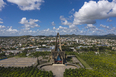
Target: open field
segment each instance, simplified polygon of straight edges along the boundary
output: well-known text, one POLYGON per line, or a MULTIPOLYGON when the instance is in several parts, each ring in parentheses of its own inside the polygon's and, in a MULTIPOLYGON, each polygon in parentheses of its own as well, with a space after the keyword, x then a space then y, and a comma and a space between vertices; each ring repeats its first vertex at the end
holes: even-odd
POLYGON ((21 58, 16 58, 15 57, 6 59, 0 61, 0 66, 9 67, 26 67, 31 66, 37 64, 37 58, 27 58, 29 57, 21 58))

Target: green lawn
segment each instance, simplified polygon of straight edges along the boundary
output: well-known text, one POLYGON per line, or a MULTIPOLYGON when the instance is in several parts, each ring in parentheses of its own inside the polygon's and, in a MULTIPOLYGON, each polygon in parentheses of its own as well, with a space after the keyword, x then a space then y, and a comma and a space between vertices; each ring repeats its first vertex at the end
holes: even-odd
POLYGON ((78 56, 77 55, 78 60, 83 64, 86 69, 92 69, 85 61, 78 56))
POLYGON ((93 52, 89 52, 83 53, 78 54, 74 53, 80 62, 84 65, 86 69, 81 68, 79 69, 66 69, 64 73, 64 77, 116 77, 116 51, 110 51, 106 53, 106 52, 99 53, 99 55, 97 55, 93 52), (88 70, 91 69, 93 70, 88 70))
MULTIPOLYGON (((78 55, 76 56, 78 56, 85 61, 86 61, 86 63, 90 65, 93 69, 93 71, 98 72, 103 74, 101 75, 105 75, 102 77, 116 77, 116 54, 115 53, 111 54, 101 53, 98 55, 97 55, 93 52, 90 52, 86 53, 82 53, 78 55)), ((113 50, 112 52, 114 52, 113 50)))

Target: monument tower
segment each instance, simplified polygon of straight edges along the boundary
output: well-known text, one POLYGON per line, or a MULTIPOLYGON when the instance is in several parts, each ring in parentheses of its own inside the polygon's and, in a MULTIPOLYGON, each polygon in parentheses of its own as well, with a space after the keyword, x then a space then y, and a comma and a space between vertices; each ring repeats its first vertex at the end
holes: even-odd
POLYGON ((64 64, 66 59, 65 52, 63 50, 62 52, 61 41, 59 33, 57 33, 56 40, 55 49, 51 51, 51 57, 50 55, 51 61, 52 63, 57 64, 64 64))

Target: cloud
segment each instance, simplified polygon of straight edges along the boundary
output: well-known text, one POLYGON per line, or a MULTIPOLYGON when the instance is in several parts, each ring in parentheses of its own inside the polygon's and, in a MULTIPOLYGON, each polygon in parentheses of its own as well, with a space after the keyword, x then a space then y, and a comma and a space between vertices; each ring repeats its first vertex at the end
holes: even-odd
POLYGON ((2 20, 1 17, 0 20, 2 20))
POLYGON ((45 1, 43 0, 7 0, 7 1, 12 3, 17 4, 20 9, 25 11, 26 10, 37 10, 35 9, 40 10, 40 7, 43 2, 45 1))
POLYGON ((69 14, 73 14, 75 10, 74 7, 69 13, 69 14))
POLYGON ((106 30, 104 30, 103 28, 102 29, 99 27, 94 26, 93 24, 87 24, 87 26, 86 26, 79 31, 82 31, 80 32, 82 35, 103 35, 108 33, 105 32, 106 30), (82 33, 81 32, 82 32, 82 33))
MULTIPOLYGON (((4 22, 0 21, 0 25, 1 24, 4 22)), ((2 20, 1 17, 0 20, 2 20)))
POLYGON ((0 0, 0 12, 4 6, 5 8, 5 4, 6 4, 3 0, 0 0))
POLYGON ((6 4, 3 0, 0 0, 0 12, 4 6, 5 8, 5 4, 6 4))
POLYGON ((72 28, 76 27, 75 24, 68 22, 68 20, 72 20, 70 19, 74 17, 72 16, 72 15, 68 17, 70 18, 64 18, 64 16, 60 16, 61 24, 64 25, 68 25, 70 27, 68 28, 72 28))
POLYGON ((72 28, 68 27, 61 26, 57 27, 59 28, 53 27, 53 29, 48 28, 43 30, 37 30, 39 29, 35 30, 30 30, 32 29, 27 30, 23 29, 17 30, 18 29, 13 29, 12 26, 8 27, 6 27, 2 25, 0 25, 0 35, 3 36, 14 36, 21 35, 19 36, 24 35, 56 35, 59 31, 60 35, 70 34, 83 35, 105 35, 111 33, 116 34, 116 27, 113 27, 109 28, 106 26, 102 24, 101 25, 103 28, 98 27, 98 28, 95 26, 91 24, 87 24, 87 26, 82 29, 79 28, 75 26, 76 27, 70 27, 72 28), (109 29, 106 29, 107 28, 109 29))
POLYGON ((114 28, 111 28, 109 32, 114 33, 116 36, 116 27, 112 27, 114 28))
POLYGON ((51 24, 53 25, 51 26, 55 26, 54 20, 51 24))
POLYGON ((50 28, 43 30, 39 31, 38 34, 39 35, 56 35, 58 31, 60 34, 61 35, 70 34, 83 35, 105 35, 111 33, 116 34, 116 27, 109 28, 108 27, 109 26, 102 25, 100 26, 104 27, 104 28, 102 28, 98 27, 98 28, 92 24, 87 24, 87 26, 82 29, 79 29, 79 28, 75 26, 76 27, 70 27, 72 28, 69 27, 65 27, 61 26, 57 27, 59 28, 53 27, 53 29, 48 29, 50 28), (106 28, 108 28, 107 30, 106 28), (105 31, 104 29, 105 28, 105 31))
POLYGON ((13 29, 12 26, 8 27, 10 26, 7 27, 3 25, 0 25, 0 36, 15 36, 19 35, 18 32, 20 32, 16 29, 13 29))
POLYGON ((116 4, 115 0, 111 2, 110 2, 107 0, 99 0, 98 2, 94 1, 84 2, 84 5, 80 8, 78 12, 76 11, 74 14, 74 19, 73 24, 77 25, 86 24, 92 24, 96 23, 96 19, 103 19, 111 17, 116 17, 116 4))
POLYGON ((111 27, 101 24, 99 25, 103 28, 108 29, 111 27))
POLYGON ((17 32, 19 31, 16 29, 12 29, 12 25, 10 28, 5 31, 7 31, 12 33, 17 32))
POLYGON ((65 19, 64 16, 60 16, 61 24, 64 25, 71 25, 71 23, 67 21, 66 17, 65 19))
POLYGON ((76 34, 80 33, 78 28, 77 27, 69 28, 61 26, 60 26, 57 28, 53 27, 53 31, 56 33, 59 32, 61 34, 76 34))
POLYGON ((36 32, 38 36, 39 35, 56 35, 57 33, 55 31, 51 30, 49 28, 47 29, 36 32))
POLYGON ((56 29, 54 26, 53 29, 56 29))
MULTIPOLYGON (((104 28, 102 29, 105 35, 107 34, 111 34, 111 33, 116 35, 116 27, 112 27, 101 24, 100 23, 100 27, 104 28)), ((101 34, 103 34, 102 32, 101 34)))
POLYGON ((0 25, 0 29, 2 29, 6 27, 4 25, 0 25))
POLYGON ((3 23, 1 20, 0 23, 3 23))
POLYGON ((30 28, 39 27, 41 27, 37 24, 35 23, 39 21, 40 22, 38 19, 31 19, 27 20, 26 17, 23 17, 19 23, 21 24, 25 24, 24 25, 25 30, 30 30, 30 28))
POLYGON ((53 27, 53 29, 58 30, 67 29, 67 27, 58 26, 60 27, 58 28, 53 27))
POLYGON ((70 21, 73 17, 73 15, 69 16, 69 17, 70 21))
POLYGON ((111 21, 108 17, 107 22, 111 22, 112 20, 111 21))
POLYGON ((38 35, 38 32, 39 30, 34 31, 36 30, 26 30, 22 29, 17 33, 20 35, 38 35))
POLYGON ((97 28, 92 24, 86 24, 88 25, 84 28, 97 28))
POLYGON ((49 31, 51 29, 47 28, 49 29, 42 30, 45 31, 49 31))

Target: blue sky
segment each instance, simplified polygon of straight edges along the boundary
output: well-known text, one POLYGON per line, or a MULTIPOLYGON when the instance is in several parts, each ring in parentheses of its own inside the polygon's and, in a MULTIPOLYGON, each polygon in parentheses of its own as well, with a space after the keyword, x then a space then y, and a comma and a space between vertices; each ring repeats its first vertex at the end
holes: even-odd
POLYGON ((111 33, 116 34, 116 0, 0 0, 0 36, 12 36, 31 35, 56 35, 57 31, 58 32, 61 34, 67 34, 86 35, 104 35, 109 34, 111 33))

